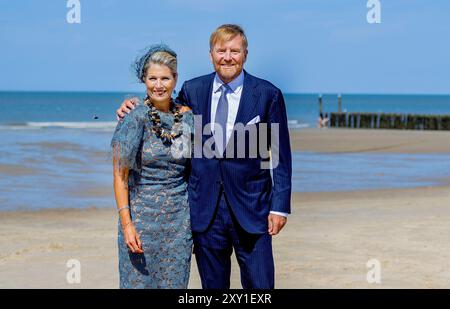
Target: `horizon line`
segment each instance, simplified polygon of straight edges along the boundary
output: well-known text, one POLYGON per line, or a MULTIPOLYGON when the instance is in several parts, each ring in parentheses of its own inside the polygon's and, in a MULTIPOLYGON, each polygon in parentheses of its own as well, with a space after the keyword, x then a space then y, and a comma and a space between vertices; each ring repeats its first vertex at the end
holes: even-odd
MULTIPOLYGON (((319 92, 321 91, 313 92, 284 92, 282 91, 284 95, 317 95, 317 96, 321 95, 323 96, 334 95, 336 96, 340 94, 341 96, 348 95, 403 95, 426 96, 450 96, 450 92, 448 93, 416 93, 394 92, 319 92)), ((115 91, 108 90, 6 90, 0 89, 1 94, 2 93, 14 92, 19 93, 99 93, 112 93, 123 94, 127 93, 134 94, 139 93, 145 91, 129 90, 113 90, 115 91)))

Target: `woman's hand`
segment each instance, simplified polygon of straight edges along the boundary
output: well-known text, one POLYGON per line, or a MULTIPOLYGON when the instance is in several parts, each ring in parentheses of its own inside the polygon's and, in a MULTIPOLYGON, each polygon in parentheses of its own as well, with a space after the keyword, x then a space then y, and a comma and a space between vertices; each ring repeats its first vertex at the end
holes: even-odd
POLYGON ((122 228, 125 242, 129 248, 133 253, 143 253, 142 247, 142 243, 138 234, 132 222, 125 224, 122 228))

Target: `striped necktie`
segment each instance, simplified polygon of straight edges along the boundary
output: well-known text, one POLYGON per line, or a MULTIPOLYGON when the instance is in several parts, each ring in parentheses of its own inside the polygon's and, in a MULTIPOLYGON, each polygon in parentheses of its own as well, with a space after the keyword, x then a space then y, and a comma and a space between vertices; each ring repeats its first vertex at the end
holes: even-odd
POLYGON ((223 84, 221 88, 221 95, 219 99, 216 111, 215 118, 215 125, 219 126, 222 130, 222 140, 220 140, 220 133, 217 137, 215 133, 214 136, 216 145, 216 149, 219 150, 220 155, 221 153, 222 155, 225 149, 227 140, 226 137, 226 133, 228 113, 228 103, 227 94, 233 92, 229 85, 223 84))

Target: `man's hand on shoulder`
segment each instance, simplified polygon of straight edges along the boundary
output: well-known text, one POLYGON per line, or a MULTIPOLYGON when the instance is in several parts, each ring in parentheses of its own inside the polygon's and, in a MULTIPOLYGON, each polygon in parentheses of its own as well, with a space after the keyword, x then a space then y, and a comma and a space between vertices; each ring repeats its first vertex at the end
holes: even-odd
POLYGON ((178 108, 178 109, 180 113, 184 113, 190 111, 192 111, 190 110, 192 109, 187 106, 183 105, 179 105, 178 108))
POLYGON ((129 113, 131 110, 135 108, 135 106, 139 103, 140 99, 136 97, 132 97, 134 98, 131 98, 124 100, 119 108, 119 109, 116 110, 116 117, 118 121, 125 117, 125 115, 129 113))

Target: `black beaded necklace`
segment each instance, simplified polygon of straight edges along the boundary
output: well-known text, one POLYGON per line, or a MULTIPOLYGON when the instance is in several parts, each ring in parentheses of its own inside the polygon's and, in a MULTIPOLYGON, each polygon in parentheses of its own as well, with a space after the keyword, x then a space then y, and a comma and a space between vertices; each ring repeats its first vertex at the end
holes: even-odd
POLYGON ((182 125, 181 120, 182 116, 179 111, 176 107, 172 99, 171 98, 170 105, 170 109, 169 107, 170 112, 174 114, 174 123, 170 131, 162 127, 160 115, 159 116, 158 111, 151 102, 150 98, 147 96, 144 100, 145 104, 150 107, 148 114, 152 123, 152 132, 165 143, 173 144, 174 139, 182 135, 182 125))

